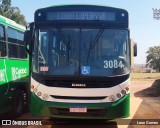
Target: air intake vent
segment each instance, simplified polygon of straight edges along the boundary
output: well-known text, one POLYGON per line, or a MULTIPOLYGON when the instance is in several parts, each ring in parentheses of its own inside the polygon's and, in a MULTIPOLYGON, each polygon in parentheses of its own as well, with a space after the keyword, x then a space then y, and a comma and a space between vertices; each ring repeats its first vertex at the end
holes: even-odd
POLYGON ((71 88, 107 88, 115 86, 115 84, 111 81, 96 81, 98 80, 92 81, 94 80, 90 81, 86 80, 85 81, 81 80, 83 81, 77 80, 62 80, 64 81, 60 80, 46 80, 42 83, 45 84, 47 86, 56 87, 71 88), (73 84, 76 85, 76 84, 79 85, 77 84, 82 85, 86 85, 84 86, 72 86, 73 84))
POLYGON ((95 97, 80 97, 66 96, 59 96, 51 95, 53 98, 58 99, 63 99, 76 100, 102 100, 108 97, 105 96, 95 97))

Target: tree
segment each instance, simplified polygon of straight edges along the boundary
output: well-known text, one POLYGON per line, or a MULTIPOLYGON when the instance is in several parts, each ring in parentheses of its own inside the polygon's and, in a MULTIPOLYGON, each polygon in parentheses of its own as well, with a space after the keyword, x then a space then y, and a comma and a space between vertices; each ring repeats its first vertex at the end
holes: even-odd
POLYGON ((6 12, 7 10, 8 12, 8 10, 11 5, 11 0, 1 0, 2 4, 1 2, 1 6, 2 10, 6 12))
POLYGON ((18 23, 19 24, 26 26, 27 22, 25 20, 25 16, 21 14, 21 13, 18 7, 15 7, 11 6, 11 0, 1 0, 0 9, 0 15, 1 15, 10 19, 18 23))
POLYGON ((160 45, 158 46, 150 47, 148 51, 145 53, 149 54, 147 56, 146 63, 147 61, 147 66, 148 66, 160 72, 160 45))

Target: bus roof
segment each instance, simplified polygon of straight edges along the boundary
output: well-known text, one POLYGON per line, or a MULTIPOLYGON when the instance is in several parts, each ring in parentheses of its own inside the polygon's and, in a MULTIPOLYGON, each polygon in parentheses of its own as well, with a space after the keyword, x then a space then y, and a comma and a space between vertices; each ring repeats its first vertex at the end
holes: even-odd
POLYGON ((106 6, 94 5, 81 5, 77 4, 79 5, 66 5, 52 6, 44 8, 37 9, 34 15, 34 22, 38 25, 46 24, 47 26, 47 22, 49 24, 61 25, 61 26, 65 25, 66 22, 67 26, 69 24, 74 25, 72 24, 83 25, 78 23, 80 22, 85 24, 84 25, 88 26, 89 25, 103 25, 111 27, 111 26, 115 27, 128 28, 129 20, 128 13, 126 10, 119 8, 110 7, 106 6))
POLYGON ((23 26, 19 24, 18 24, 14 21, 1 15, 0 16, 0 22, 2 22, 6 24, 17 28, 22 30, 26 30, 27 29, 23 26))
MULTIPOLYGON (((104 7, 107 8, 105 7, 110 8, 117 9, 127 11, 124 9, 113 7, 101 5, 89 4, 65 4, 63 5, 53 5, 45 8, 60 7, 63 6, 63 7, 68 6, 87 6, 100 7, 104 7)), ((40 8, 43 9, 44 9, 44 8, 40 8)))

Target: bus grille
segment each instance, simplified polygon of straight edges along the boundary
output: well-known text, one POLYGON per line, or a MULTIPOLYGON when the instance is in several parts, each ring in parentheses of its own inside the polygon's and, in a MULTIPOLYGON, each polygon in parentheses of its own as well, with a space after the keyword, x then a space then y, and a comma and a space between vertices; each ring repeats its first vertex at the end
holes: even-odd
POLYGON ((52 95, 50 96, 56 99, 70 100, 102 100, 106 98, 107 98, 107 96, 93 97, 80 97, 66 96, 58 96, 52 95))
POLYGON ((45 84, 47 86, 56 87, 71 88, 107 88, 115 86, 116 84, 115 85, 113 81, 88 81, 84 80, 86 81, 74 80, 44 80, 43 84, 45 84), (72 84, 84 84, 87 86, 72 86, 72 84))

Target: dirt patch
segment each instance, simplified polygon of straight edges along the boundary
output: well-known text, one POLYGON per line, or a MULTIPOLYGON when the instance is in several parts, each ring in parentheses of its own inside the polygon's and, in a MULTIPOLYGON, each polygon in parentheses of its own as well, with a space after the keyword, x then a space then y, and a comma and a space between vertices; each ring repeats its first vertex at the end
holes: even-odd
POLYGON ((138 97, 157 97, 158 96, 157 91, 157 89, 153 87, 148 87, 150 88, 147 88, 141 91, 135 93, 135 96, 138 97))
POLYGON ((139 84, 139 86, 140 86, 144 85, 142 86, 151 85, 142 90, 136 92, 135 95, 137 97, 155 97, 160 96, 160 77, 145 77, 143 78, 133 78, 132 77, 131 82, 135 84, 139 84))
MULTIPOLYGON (((140 98, 143 99, 141 103, 133 117, 133 119, 140 119, 138 120, 144 119, 148 120, 151 119, 155 120, 156 119, 160 119, 160 79, 156 77, 152 77, 150 78, 140 78, 132 79, 131 82, 133 94, 136 98, 140 98)), ((159 128, 159 126, 158 125, 152 126, 154 125, 130 125, 132 126, 128 126, 128 128, 159 128)))
POLYGON ((158 79, 156 80, 155 81, 152 85, 152 88, 155 88, 155 92, 158 97, 160 94, 160 79, 158 79))

